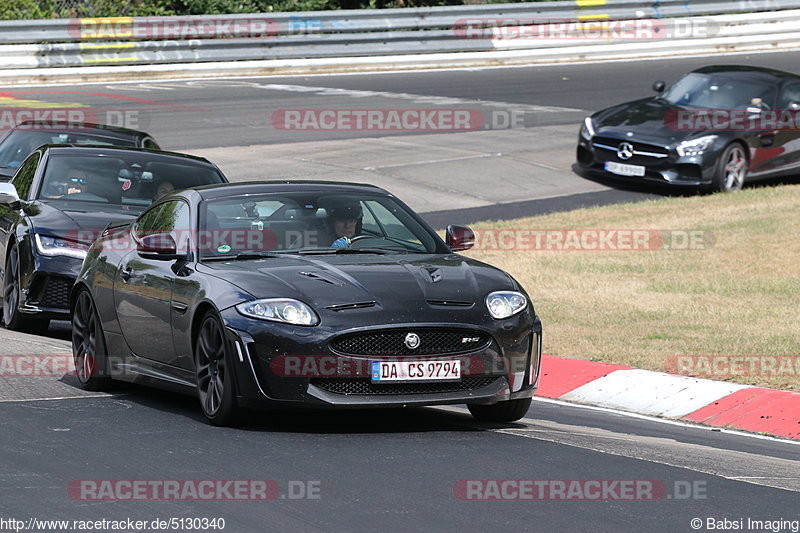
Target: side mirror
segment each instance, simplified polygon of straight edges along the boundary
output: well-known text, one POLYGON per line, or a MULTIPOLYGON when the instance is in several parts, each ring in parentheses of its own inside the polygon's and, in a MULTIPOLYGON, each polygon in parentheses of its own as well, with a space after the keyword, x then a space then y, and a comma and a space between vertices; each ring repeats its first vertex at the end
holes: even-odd
POLYGON ((467 250, 473 247, 475 242, 474 232, 469 227, 454 225, 448 225, 446 232, 446 242, 452 251, 462 251, 467 250))
POLYGON ((652 86, 652 89, 656 92, 662 92, 665 88, 666 85, 664 81, 655 81, 652 86))
POLYGON ((142 258, 157 260, 170 260, 185 259, 186 254, 177 253, 177 245, 172 235, 165 233, 157 233, 155 234, 146 235, 140 239, 137 245, 137 252, 142 258))
POLYGON ((8 182, 0 183, 0 205, 5 205, 10 207, 13 209, 18 209, 21 204, 17 191, 14 185, 8 182))

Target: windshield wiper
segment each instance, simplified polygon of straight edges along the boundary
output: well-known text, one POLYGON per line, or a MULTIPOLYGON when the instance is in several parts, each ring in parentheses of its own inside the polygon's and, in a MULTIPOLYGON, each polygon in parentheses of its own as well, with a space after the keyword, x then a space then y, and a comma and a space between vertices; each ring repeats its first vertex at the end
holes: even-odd
POLYGON ((325 255, 348 254, 374 254, 381 255, 391 253, 399 253, 398 251, 379 248, 368 248, 324 248, 299 250, 295 252, 299 255, 325 255))
POLYGON ((202 261, 231 261, 248 260, 279 257, 273 253, 263 252, 244 252, 229 256, 222 255, 220 256, 203 257, 202 261))

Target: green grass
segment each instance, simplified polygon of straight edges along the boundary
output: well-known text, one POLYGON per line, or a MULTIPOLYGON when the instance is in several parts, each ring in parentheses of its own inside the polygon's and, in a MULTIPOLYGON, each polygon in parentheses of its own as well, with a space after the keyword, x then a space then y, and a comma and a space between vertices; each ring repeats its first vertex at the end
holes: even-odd
MULTIPOLYGON (((795 233, 800 226, 800 186, 752 188, 732 194, 665 198, 659 200, 587 209, 508 221, 485 222, 472 225, 475 230, 502 229, 584 229, 634 229, 702 232, 703 246, 686 250, 656 248, 640 251, 471 250, 466 254, 505 269, 526 287, 544 323, 545 352, 557 355, 603 361, 661 371, 677 356, 800 355, 800 240, 795 233)), ((763 375, 737 376, 739 383, 800 390, 800 375, 763 375)))

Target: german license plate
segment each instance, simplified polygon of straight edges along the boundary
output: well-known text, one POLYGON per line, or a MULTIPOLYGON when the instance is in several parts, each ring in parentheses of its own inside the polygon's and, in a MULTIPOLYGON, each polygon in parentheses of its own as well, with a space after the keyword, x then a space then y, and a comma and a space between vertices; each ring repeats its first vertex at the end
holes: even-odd
POLYGON ((452 360, 448 361, 421 361, 407 362, 403 361, 395 362, 373 362, 371 368, 371 381, 377 382, 420 381, 452 381, 461 379, 461 369, 459 360, 452 360))
POLYGON ((624 164, 610 161, 605 162, 605 170, 612 173, 625 176, 644 176, 646 170, 644 166, 624 164))

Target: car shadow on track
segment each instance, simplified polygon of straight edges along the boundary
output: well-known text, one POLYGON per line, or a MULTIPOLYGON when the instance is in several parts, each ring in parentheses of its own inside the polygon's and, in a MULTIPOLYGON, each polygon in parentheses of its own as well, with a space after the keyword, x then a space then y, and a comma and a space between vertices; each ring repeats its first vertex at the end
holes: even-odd
MULTIPOLYGON (((478 422, 465 410, 440 409, 429 407, 406 407, 408 408, 336 409, 304 408, 259 410, 243 408, 240 422, 234 427, 219 430, 273 433, 339 434, 387 433, 407 433, 452 431, 459 432, 506 428, 522 428, 527 426, 520 423, 494 424, 478 422)), ((190 419, 198 424, 207 425, 206 421, 202 414, 196 397, 124 382, 114 382, 108 397, 144 408, 190 419)), ((64 376, 60 381, 78 388, 77 380, 70 376, 64 376)))
MULTIPOLYGON (((580 177, 598 184, 618 190, 670 197, 686 197, 713 194, 713 191, 696 187, 689 187, 662 185, 654 182, 639 182, 623 178, 617 179, 584 170, 575 162, 571 168, 573 172, 580 177)), ((744 189, 781 186, 786 185, 795 185, 800 184, 800 175, 766 179, 745 183, 744 189)))
POLYGON ((696 195, 702 191, 695 187, 672 187, 652 182, 645 182, 641 183, 631 179, 616 179, 603 175, 584 170, 577 163, 573 163, 571 169, 573 173, 582 178, 595 183, 618 190, 632 192, 669 197, 683 197, 696 195))

